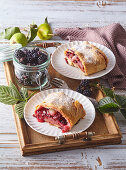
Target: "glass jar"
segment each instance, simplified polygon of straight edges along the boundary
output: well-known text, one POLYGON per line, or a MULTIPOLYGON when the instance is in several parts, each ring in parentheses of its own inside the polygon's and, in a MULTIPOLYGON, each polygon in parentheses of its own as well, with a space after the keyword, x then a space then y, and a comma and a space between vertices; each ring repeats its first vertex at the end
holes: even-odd
POLYGON ((38 48, 39 50, 40 51, 46 55, 47 55, 47 60, 43 63, 38 65, 38 64, 36 65, 34 61, 33 65, 34 63, 34 66, 28 65, 30 63, 24 64, 20 63, 20 62, 17 56, 17 51, 20 50, 27 50, 31 51, 35 49, 36 47, 32 46, 26 46, 28 47, 23 47, 15 51, 13 59, 13 63, 15 72, 16 80, 19 85, 19 86, 23 86, 28 89, 31 90, 41 89, 46 86, 50 83, 49 80, 48 67, 50 63, 50 54, 44 49, 40 47, 38 48))

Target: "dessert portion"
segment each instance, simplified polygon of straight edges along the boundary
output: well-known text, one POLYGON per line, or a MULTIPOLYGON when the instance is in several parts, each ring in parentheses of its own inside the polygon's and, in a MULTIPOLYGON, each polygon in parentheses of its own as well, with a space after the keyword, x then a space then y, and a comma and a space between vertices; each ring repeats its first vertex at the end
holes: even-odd
POLYGON ((66 63, 72 66, 79 68, 85 75, 89 75, 100 71, 106 69, 108 62, 107 56, 99 49, 95 46, 86 41, 85 41, 82 46, 73 46, 73 48, 71 49, 66 49, 64 53, 65 57, 66 63))
POLYGON ((36 106, 35 112, 34 112, 33 116, 36 117, 39 122, 47 122, 55 126, 56 126, 61 129, 63 133, 66 132, 70 131, 73 126, 82 118, 86 115, 85 111, 83 108, 83 107, 78 101, 71 98, 62 92, 56 92, 49 94, 43 101, 43 102, 36 106))

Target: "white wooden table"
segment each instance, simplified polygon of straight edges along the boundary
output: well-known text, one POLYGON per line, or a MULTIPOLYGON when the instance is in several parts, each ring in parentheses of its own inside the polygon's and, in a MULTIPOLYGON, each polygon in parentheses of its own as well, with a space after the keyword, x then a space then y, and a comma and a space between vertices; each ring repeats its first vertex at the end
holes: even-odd
MULTIPOLYGON (((100 169, 117 169, 126 170, 126 121, 120 113, 115 115, 119 126, 123 136, 121 144, 117 145, 102 146, 88 149, 78 149, 69 151, 65 151, 53 153, 44 154, 25 157, 21 157, 17 136, 14 121, 12 113, 11 107, 0 103, 0 169, 4 170, 5 169, 45 169, 85 169, 83 170, 89 169, 93 170, 100 169)), ((11 26, 27 27, 33 21, 39 25, 39 24, 43 22, 45 17, 48 16, 48 19, 51 24, 53 28, 64 27, 73 27, 100 26, 110 24, 114 22, 120 22, 126 29, 126 2, 102 1, 58 1, 26 0, 19 0, 21 1, 13 0, 0 0, 0 29, 2 29, 11 26)), ((6 81, 2 63, 0 63, 0 85, 6 85, 6 81)))

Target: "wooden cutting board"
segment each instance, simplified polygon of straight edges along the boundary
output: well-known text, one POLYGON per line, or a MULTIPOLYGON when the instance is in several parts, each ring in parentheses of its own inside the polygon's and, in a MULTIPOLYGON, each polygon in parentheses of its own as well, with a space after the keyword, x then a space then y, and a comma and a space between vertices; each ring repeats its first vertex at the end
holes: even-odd
MULTIPOLYGON (((101 114, 100 112, 96 111, 96 115, 95 120, 91 126, 85 131, 89 132, 90 131, 95 132, 95 134, 90 141, 87 140, 83 141, 82 139, 66 141, 64 144, 59 144, 56 140, 55 142, 54 137, 51 137, 38 133, 32 129, 28 126, 24 119, 20 120, 14 110, 14 105, 13 108, 13 115, 15 120, 16 128, 20 146, 20 148, 22 155, 28 155, 44 153, 57 151, 74 149, 79 148, 84 148, 98 146, 100 145, 117 144, 121 142, 121 137, 122 137, 117 123, 113 114, 110 115, 106 113, 107 114, 101 114)), ((50 77, 53 78, 55 77, 60 78, 66 81, 70 89, 76 90, 76 89, 80 82, 79 80, 74 80, 63 76, 54 70, 52 66, 50 64, 49 71, 50 77)), ((17 87, 17 85, 15 79, 13 64, 12 62, 5 62, 4 64, 4 68, 6 76, 7 81, 8 85, 11 80, 17 87)), ((100 90, 95 95, 96 100, 100 100, 103 96, 100 90)))

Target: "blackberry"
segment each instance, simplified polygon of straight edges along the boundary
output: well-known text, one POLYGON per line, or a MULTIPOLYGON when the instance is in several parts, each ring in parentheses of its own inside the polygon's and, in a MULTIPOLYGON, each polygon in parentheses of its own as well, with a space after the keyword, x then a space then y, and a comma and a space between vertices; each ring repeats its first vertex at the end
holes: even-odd
POLYGON ((90 86, 90 80, 86 79, 85 79, 81 81, 80 85, 84 87, 85 87, 85 88, 90 86))
POLYGON ((90 89, 86 89, 83 91, 83 95, 90 97, 92 93, 91 89, 89 88, 90 89))
POLYGON ((82 92, 85 88, 86 87, 82 85, 84 84, 80 84, 79 87, 80 90, 81 88, 82 92))
POLYGON ((23 51, 19 49, 19 50, 16 51, 17 58, 24 57, 25 57, 25 55, 24 51, 23 51))
POLYGON ((26 58, 29 59, 27 58, 32 58, 32 54, 31 53, 27 53, 26 58))
POLYGON ((29 50, 26 48, 25 47, 23 51, 26 55, 27 54, 29 50))
POLYGON ((32 57, 36 59, 36 54, 34 53, 32 53, 32 57))
POLYGON ((45 62, 44 61, 44 60, 42 56, 39 56, 37 61, 39 65, 45 62))
POLYGON ((19 83, 24 85, 26 86, 30 85, 28 86, 32 85, 32 79, 30 78, 30 74, 28 73, 23 73, 20 75, 20 79, 18 76, 18 81, 19 83))
POLYGON ((37 55, 40 56, 41 55, 41 51, 37 51, 37 55))
POLYGON ((23 78, 19 78, 18 81, 20 84, 23 84, 24 80, 23 78))
POLYGON ((27 62, 32 63, 33 58, 31 56, 27 58, 27 62))
POLYGON ((27 60, 25 57, 21 57, 19 60, 19 61, 21 64, 25 64, 26 66, 27 60))
POLYGON ((32 85, 32 79, 31 81, 30 77, 26 77, 28 78, 25 78, 23 83, 25 86, 29 86, 32 85))
POLYGON ((84 89, 80 88, 80 86, 75 90, 78 92, 82 94, 83 94, 83 90, 84 89))
POLYGON ((42 64, 46 62, 47 61, 47 57, 46 59, 44 55, 43 57, 43 53, 42 55, 38 57, 38 64, 42 64))

